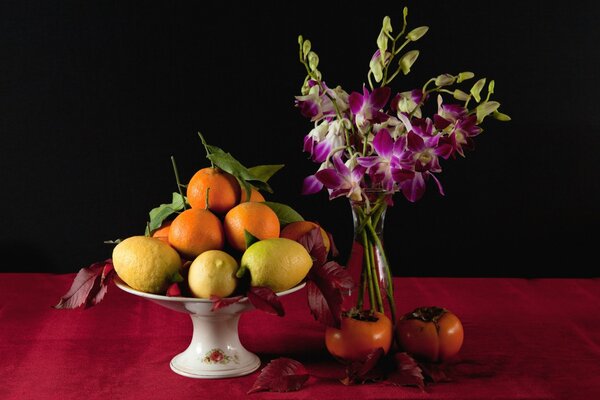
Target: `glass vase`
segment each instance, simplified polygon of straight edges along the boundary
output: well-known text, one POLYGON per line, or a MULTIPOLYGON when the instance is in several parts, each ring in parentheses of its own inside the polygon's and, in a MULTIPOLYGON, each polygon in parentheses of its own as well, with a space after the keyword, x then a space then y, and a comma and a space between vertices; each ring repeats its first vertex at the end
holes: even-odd
POLYGON ((366 198, 359 201, 350 199, 353 221, 353 243, 350 255, 347 262, 346 267, 354 282, 354 287, 347 295, 344 302, 344 309, 347 311, 353 308, 360 310, 374 310, 386 314, 395 324, 396 318, 396 312, 393 291, 393 282, 388 259, 385 252, 383 235, 386 212, 393 193, 379 190, 366 191, 366 198))

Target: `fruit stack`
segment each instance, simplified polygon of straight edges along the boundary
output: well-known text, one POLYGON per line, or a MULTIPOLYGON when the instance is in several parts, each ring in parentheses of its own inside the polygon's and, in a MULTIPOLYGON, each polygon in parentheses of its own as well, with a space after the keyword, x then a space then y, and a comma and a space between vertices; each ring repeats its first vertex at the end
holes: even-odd
MULTIPOLYGON (((199 169, 185 186, 187 192, 180 211, 163 220, 159 228, 147 231, 147 236, 132 236, 121 241, 114 247, 112 259, 117 275, 132 288, 143 292, 174 296, 185 296, 203 298, 222 298, 245 294, 250 286, 268 287, 275 292, 285 291, 301 283, 312 266, 312 259, 307 250, 297 240, 304 234, 319 225, 308 221, 291 221, 283 226, 277 214, 256 187, 251 188, 249 197, 235 176, 214 166, 199 169)), ((324 246, 329 247, 329 238, 323 229, 324 246)))

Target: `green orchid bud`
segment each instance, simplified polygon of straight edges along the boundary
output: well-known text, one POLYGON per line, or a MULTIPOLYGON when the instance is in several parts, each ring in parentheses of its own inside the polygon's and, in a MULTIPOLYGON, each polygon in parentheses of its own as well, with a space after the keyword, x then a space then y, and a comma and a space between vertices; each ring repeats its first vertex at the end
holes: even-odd
POLYGON ((315 79, 319 81, 323 80, 322 79, 322 75, 320 71, 316 69, 314 71, 313 69, 313 74, 315 79))
POLYGON ((492 117, 500 121, 506 122, 511 120, 511 117, 496 110, 492 113, 492 117))
POLYGON ((470 92, 476 100, 478 102, 482 101, 481 100, 480 93, 486 81, 486 78, 482 78, 476 82, 470 90, 470 92))
POLYGON ((463 101, 467 101, 470 97, 468 94, 458 89, 455 89, 453 93, 453 97, 458 100, 463 101))
POLYGON ((385 33, 383 29, 382 29, 377 39, 377 46, 381 53, 383 54, 387 51, 388 45, 388 37, 385 33))
POLYGON ((304 96, 309 94, 310 88, 308 84, 308 82, 310 78, 311 77, 307 75, 304 80, 303 84, 301 88, 301 94, 304 96))
POLYGON ((303 44, 303 37, 304 36, 300 35, 298 37, 298 43, 301 47, 303 44))
POLYGON ((313 71, 315 71, 316 70, 319 63, 319 58, 317 54, 315 52, 311 51, 308 54, 308 60, 309 68, 313 71))
POLYGON ((449 74, 442 74, 438 76, 437 76, 435 80, 435 85, 439 87, 451 85, 455 82, 455 77, 449 74))
POLYGON ((381 58, 378 58, 371 60, 369 66, 370 66, 370 70, 374 77, 376 81, 376 82, 380 82, 383 78, 383 64, 381 58))
POLYGON ((426 34, 429 28, 428 26, 422 26, 416 28, 412 30, 407 34, 406 39, 412 41, 416 41, 426 34))
POLYGON ((500 105, 501 104, 495 101, 485 101, 476 107, 477 122, 480 123, 484 120, 484 118, 498 109, 500 105))
POLYGON ((402 55, 402 56, 399 60, 399 64, 401 68, 404 75, 407 75, 410 71, 410 69, 419 56, 419 51, 417 50, 412 50, 402 55))
POLYGON ((302 45, 303 52, 303 56, 306 60, 306 58, 309 54, 311 50, 311 44, 310 40, 305 40, 302 45))
POLYGON ((382 23, 382 30, 388 33, 392 33, 392 29, 391 20, 389 16, 385 16, 382 23))
POLYGON ((460 83, 464 81, 472 78, 475 76, 474 73, 470 72, 460 72, 458 75, 457 83, 460 83))
POLYGON ((495 84, 494 80, 492 80, 489 82, 488 89, 488 99, 490 95, 494 93, 495 84))

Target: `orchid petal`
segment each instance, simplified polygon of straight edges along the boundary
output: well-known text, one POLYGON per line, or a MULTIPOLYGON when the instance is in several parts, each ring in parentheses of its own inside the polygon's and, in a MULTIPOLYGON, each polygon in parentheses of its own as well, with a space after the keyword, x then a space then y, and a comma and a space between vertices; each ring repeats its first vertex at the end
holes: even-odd
POLYGON ((373 146, 379 156, 389 159, 393 152, 394 146, 394 142, 392 137, 387 129, 381 129, 377 134, 373 140, 373 146))
POLYGON ((356 92, 353 92, 349 95, 348 100, 351 112, 354 114, 358 114, 361 110, 363 106, 365 98, 360 94, 356 92))
POLYGON ((317 172, 315 176, 324 186, 330 189, 335 189, 342 185, 344 181, 340 175, 333 169, 328 168, 317 172))
POLYGON ((301 194, 306 195, 313 194, 318 192, 323 189, 323 184, 319 181, 315 175, 310 175, 303 180, 303 186, 302 184, 301 194))
POLYGON ((392 90, 388 87, 381 87, 379 88, 375 88, 370 95, 370 103, 372 107, 376 109, 380 109, 384 107, 389 99, 392 90))

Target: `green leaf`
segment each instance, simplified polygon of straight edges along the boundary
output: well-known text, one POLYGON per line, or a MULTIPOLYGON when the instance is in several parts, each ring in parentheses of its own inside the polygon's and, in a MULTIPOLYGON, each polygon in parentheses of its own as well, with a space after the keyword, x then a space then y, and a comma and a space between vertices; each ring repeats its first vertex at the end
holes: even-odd
POLYGON ((249 232, 250 231, 244 230, 244 233, 246 248, 248 248, 253 244, 261 240, 249 232))
POLYGON ((184 209, 184 204, 186 200, 178 193, 173 192, 172 197, 172 202, 168 204, 162 204, 159 206, 152 209, 149 213, 150 221, 146 228, 145 234, 150 235, 154 230, 158 229, 162 225, 163 221, 171 215, 175 213, 184 209))
POLYGON ((470 92, 476 100, 478 102, 482 101, 481 100, 480 93, 486 81, 486 78, 482 78, 475 83, 471 89, 470 92))
POLYGON ((416 28, 412 30, 407 34, 406 39, 410 40, 411 41, 416 41, 426 34, 430 27, 426 26, 422 26, 416 28))
POLYGON ((276 165, 261 165, 248 168, 248 171, 260 181, 266 182, 277 172, 284 167, 284 164, 278 164, 276 165))
POLYGON ((264 204, 270 207, 276 214, 282 227, 290 223, 299 221, 303 221, 305 219, 301 215, 289 206, 281 203, 273 202, 264 202, 264 204))

